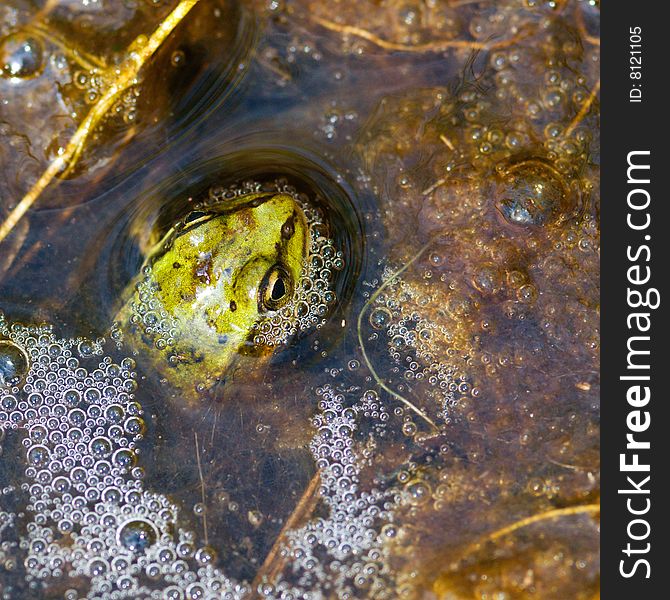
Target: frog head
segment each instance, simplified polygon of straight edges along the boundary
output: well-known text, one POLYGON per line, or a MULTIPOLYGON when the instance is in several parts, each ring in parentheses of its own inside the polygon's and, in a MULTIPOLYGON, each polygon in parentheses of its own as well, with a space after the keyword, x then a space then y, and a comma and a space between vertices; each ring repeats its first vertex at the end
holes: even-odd
POLYGON ((132 347, 150 348, 152 359, 160 373, 181 388, 210 384, 224 376, 240 354, 268 355, 273 351, 273 342, 258 344, 256 334, 263 323, 279 316, 282 327, 288 334, 295 329, 289 304, 294 300, 308 255, 310 230, 304 210, 294 196, 279 192, 260 192, 238 196, 190 213, 164 236, 149 253, 130 297, 117 318, 132 347))

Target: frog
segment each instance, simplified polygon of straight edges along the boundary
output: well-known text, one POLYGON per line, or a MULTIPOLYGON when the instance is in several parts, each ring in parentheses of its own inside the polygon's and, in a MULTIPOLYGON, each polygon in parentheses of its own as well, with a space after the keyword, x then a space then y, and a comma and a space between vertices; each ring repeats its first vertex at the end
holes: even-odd
MULTIPOLYGON (((6 321, 0 312, 0 419, 2 436, 10 421, 7 411, 18 405, 13 399, 32 388, 37 372, 47 364, 42 352, 51 347, 54 368, 65 359, 75 389, 69 390, 67 403, 76 421, 91 405, 98 416, 98 433, 121 423, 126 433, 121 438, 97 436, 91 448, 108 458, 131 479, 144 479, 147 490, 156 490, 172 479, 183 483, 169 495, 176 508, 193 502, 192 478, 199 477, 207 519, 204 523, 206 542, 199 555, 211 556, 244 531, 255 544, 235 551, 263 557, 292 509, 295 495, 302 493, 315 471, 307 445, 313 434, 306 416, 313 408, 307 402, 292 424, 255 387, 238 384, 249 381, 251 373, 267 373, 262 367, 297 336, 325 322, 329 315, 316 309, 335 301, 336 270, 343 257, 335 248, 325 211, 311 198, 281 181, 270 183, 249 182, 228 187, 216 186, 183 211, 166 201, 164 209, 177 216, 165 231, 143 219, 129 226, 143 254, 139 271, 122 292, 110 335, 97 339, 58 339, 50 326, 24 326, 6 321), (253 494, 259 478, 272 476, 287 494, 269 501, 253 494), (89 364, 96 363, 96 381, 106 392, 85 389, 89 364), (229 423, 232 414, 244 421, 237 431, 215 429, 217 421, 229 423), (192 439, 196 453, 183 453, 175 446, 192 439), (150 472, 133 471, 140 457, 152 466, 150 472), (262 438, 264 446, 245 454, 245 439, 254 445, 262 438), (149 313, 168 323, 170 328, 157 326, 149 313), (151 400, 155 389, 162 390, 159 402, 151 400), (244 377, 233 378, 237 366, 244 377), (261 422, 271 433, 257 429, 261 422)), ((164 530, 157 520, 141 518, 120 521, 115 543, 136 555, 155 545, 164 530)), ((36 425, 36 412, 14 412, 19 435, 36 425)), ((27 453, 41 464, 52 454, 51 442, 27 453)), ((238 574, 245 580, 253 578, 254 566, 241 561, 238 574)), ((188 510, 179 527, 189 527, 188 510)), ((199 531, 198 518, 191 526, 199 531)))
MULTIPOLYGON (((228 543, 230 531, 252 531, 258 553, 278 535, 277 522, 289 515, 293 503, 291 492, 268 507, 254 499, 253 490, 257 480, 276 470, 277 483, 300 494, 315 470, 308 447, 313 434, 309 420, 314 408, 308 401, 293 409, 291 415, 270 401, 259 378, 285 370, 270 364, 303 337, 308 338, 329 319, 337 297, 338 267, 343 267, 344 253, 338 250, 329 213, 306 189, 294 187, 281 180, 215 184, 193 202, 163 201, 168 227, 148 224, 144 217, 131 227, 144 257, 137 273, 122 293, 114 324, 123 335, 123 352, 132 352, 146 381, 141 393, 148 414, 152 387, 158 383, 161 395, 154 418, 146 423, 151 444, 152 473, 146 475, 147 486, 159 489, 153 473, 169 473, 186 481, 196 472, 198 452, 210 461, 203 476, 204 486, 211 490, 208 503, 209 537, 217 548, 228 543), (225 493, 225 481, 237 481, 232 499, 239 507, 241 521, 216 499, 225 493), (174 452, 166 453, 163 449, 176 446, 183 439, 195 440, 197 453, 188 453, 175 463, 174 452), (228 423, 235 418, 245 422, 237 432, 215 429, 217 422, 228 423), (264 505, 264 523, 254 525, 247 516, 264 505), (247 455, 238 450, 261 440, 264 446, 247 455), (211 460, 224 454, 237 455, 235 461, 211 460)), ((190 492, 173 491, 172 498, 185 505, 190 492)))
POLYGON ((223 380, 242 356, 268 357, 281 344, 276 340, 259 343, 254 338, 260 327, 274 317, 281 320, 288 333, 296 328, 296 317, 291 310, 280 312, 299 296, 299 287, 309 253, 309 225, 305 211, 295 197, 286 192, 251 192, 189 212, 173 226, 149 249, 139 275, 130 285, 116 319, 132 349, 145 349, 155 370, 181 391, 193 391, 223 380))
MULTIPOLYGON (((420 21, 458 28, 429 37, 403 31, 418 20, 390 3, 404 30, 388 30, 386 7, 367 11, 352 5, 358 27, 308 20, 324 28, 295 60, 312 60, 310 47, 326 49, 318 68, 328 74, 333 52, 361 54, 372 82, 371 64, 398 67, 409 57, 380 55, 391 44, 416 57, 441 43, 463 74, 463 84, 435 80, 431 60, 415 61, 417 75, 388 89, 370 84, 370 102, 380 99, 375 115, 336 77, 348 104, 334 105, 327 87, 328 124, 345 120, 356 133, 353 159, 343 130, 328 143, 361 170, 359 183, 372 189, 375 210, 360 216, 366 225, 365 271, 340 328, 348 335, 339 355, 330 356, 315 342, 302 356, 310 357, 287 377, 261 368, 306 327, 300 316, 305 288, 298 283, 281 309, 264 312, 250 301, 247 312, 229 311, 222 328, 242 328, 238 341, 220 344, 216 327, 200 330, 192 326, 195 311, 174 281, 175 262, 185 261, 187 246, 175 247, 180 236, 202 231, 205 254, 215 247, 215 233, 232 221, 230 253, 222 258, 241 270, 237 248, 251 236, 253 253, 260 253, 260 236, 276 236, 282 219, 264 221, 263 231, 241 221, 239 209, 226 210, 242 196, 261 192, 251 189, 186 210, 167 233, 149 233, 146 224, 138 226, 143 255, 138 275, 123 295, 116 323, 138 361, 138 394, 149 430, 139 451, 144 480, 132 483, 186 507, 199 501, 179 519, 195 519, 187 560, 201 559, 198 574, 210 569, 211 551, 192 547, 203 540, 222 553, 222 570, 270 597, 295 597, 330 589, 331 596, 472 598, 488 594, 553 597, 592 598, 595 593, 597 476, 595 390, 594 354, 597 274, 597 168, 582 157, 596 155, 597 112, 594 59, 581 53, 567 25, 573 11, 593 10, 566 3, 559 8, 506 2, 494 6, 469 4, 453 8, 459 19, 434 19, 428 6, 420 21), (163 303, 169 328, 148 332, 134 319, 141 299, 163 303), (305 461, 319 470, 288 468, 278 435, 298 446, 312 437, 305 461), (304 433, 299 441, 286 423, 297 415, 304 433), (161 373, 161 387, 152 398, 151 372, 161 373), (281 502, 296 508, 283 527, 281 502), (383 24, 366 42, 350 40, 383 24), (467 57, 474 47, 486 47, 471 64, 467 57), (161 283, 176 300, 167 308, 161 283), (327 30, 333 33, 326 46, 317 38, 327 30), (199 362, 188 353, 193 347, 202 350, 199 362), (211 396, 200 391, 222 382, 211 396), (299 471, 312 479, 293 482, 299 471), (172 411, 176 399, 186 410, 172 411), (519 37, 510 35, 522 20, 519 37)), ((139 511, 131 522, 120 522, 114 544, 134 553, 157 542, 169 528, 139 511)), ((308 208, 290 193, 305 215, 309 230, 300 277, 309 276, 316 232, 308 208)), ((211 269, 190 265, 193 284, 205 287, 211 269)), ((21 371, 21 354, 14 351, 5 378, 21 371)), ((139 404, 123 400, 135 432, 139 404)), ((309 130, 310 119, 281 117, 270 124, 294 122, 309 130)), ((258 85, 274 103, 278 88, 258 85)), ((55 564, 45 544, 35 554, 55 564)), ((298 68, 293 81, 282 79, 284 88, 300 85, 298 68)), ((176 530, 189 527, 175 517, 168 525, 176 530)), ((254 121, 254 133, 264 132, 267 121, 254 121)), ((211 159, 212 144, 202 144, 202 156, 211 159)), ((313 110, 310 96, 300 117, 313 110)), ((221 130, 212 128, 211 136, 220 142, 221 130)), ((37 429, 31 447, 42 445, 37 429)), ((124 583, 119 569, 109 576, 124 583)), ((98 548, 87 543, 87 558, 98 548)), ((44 460, 37 450, 29 458, 44 460)))

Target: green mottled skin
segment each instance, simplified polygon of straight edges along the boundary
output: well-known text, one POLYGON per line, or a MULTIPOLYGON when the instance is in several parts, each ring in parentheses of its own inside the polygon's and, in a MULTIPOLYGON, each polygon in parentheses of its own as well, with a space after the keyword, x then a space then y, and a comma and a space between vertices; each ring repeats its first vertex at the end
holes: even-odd
POLYGON ((251 341, 254 325, 269 317, 291 300, 300 277, 308 249, 308 225, 302 209, 288 194, 257 193, 236 198, 207 209, 205 214, 169 231, 149 254, 143 266, 151 266, 153 281, 159 286, 153 295, 175 321, 177 331, 174 346, 158 349, 153 338, 147 335, 142 326, 131 322, 135 306, 140 303, 139 294, 134 284, 129 298, 117 317, 132 348, 146 354, 159 373, 168 379, 171 386, 186 391, 209 385, 223 378, 240 354, 270 354, 271 348, 257 348, 251 341), (273 284, 278 278, 283 280, 272 296, 273 284))

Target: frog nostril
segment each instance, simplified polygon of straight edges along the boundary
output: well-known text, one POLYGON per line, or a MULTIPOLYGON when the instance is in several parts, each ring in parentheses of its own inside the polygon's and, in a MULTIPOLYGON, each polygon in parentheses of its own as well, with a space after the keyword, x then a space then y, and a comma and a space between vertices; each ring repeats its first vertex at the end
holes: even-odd
POLYGON ((282 225, 281 232, 282 239, 288 240, 294 235, 295 231, 295 225, 294 221, 295 217, 295 213, 282 225))

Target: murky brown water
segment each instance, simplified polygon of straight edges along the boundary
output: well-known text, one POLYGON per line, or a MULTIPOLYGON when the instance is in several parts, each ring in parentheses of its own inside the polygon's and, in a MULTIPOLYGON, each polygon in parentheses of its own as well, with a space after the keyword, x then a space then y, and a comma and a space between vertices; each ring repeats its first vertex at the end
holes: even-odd
MULTIPOLYGON (((585 1, 381 1, 291 2, 11 0, 0 5, 0 221, 5 223, 0 244, 0 419, 0 588, 6 598, 291 598, 596 599, 599 586, 599 4, 585 1), (243 348, 218 378, 203 375, 216 356, 190 325, 167 315, 156 262, 144 261, 171 227, 196 232, 199 219, 252 190, 285 194, 307 212, 309 258, 287 309, 251 327, 243 348), (175 28, 150 54, 161 23, 175 28), (31 206, 14 224, 20 201, 31 206)), ((277 223, 248 218, 229 248, 260 248, 277 223)), ((195 272, 203 286, 211 276, 207 261, 195 272)))

